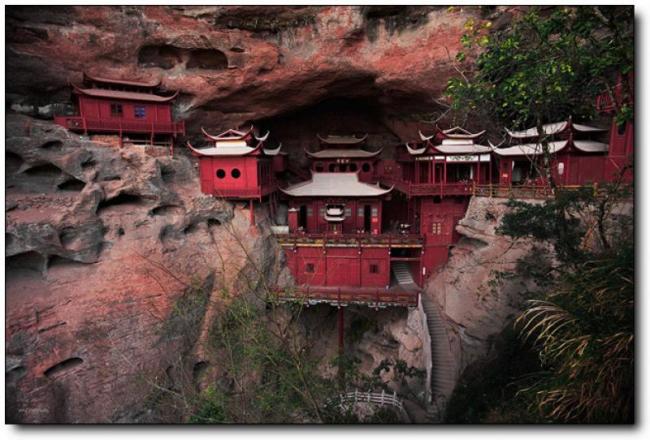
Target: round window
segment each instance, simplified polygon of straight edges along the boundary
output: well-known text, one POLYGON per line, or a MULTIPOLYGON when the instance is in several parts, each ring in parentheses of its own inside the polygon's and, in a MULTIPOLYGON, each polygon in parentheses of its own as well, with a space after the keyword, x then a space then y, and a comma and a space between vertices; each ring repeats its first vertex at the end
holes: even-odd
POLYGON ((363 163, 362 167, 362 171, 365 172, 369 172, 371 168, 369 163, 363 163))
POLYGON ((352 172, 356 172, 358 168, 357 169, 357 165, 356 163, 352 163, 351 165, 350 163, 350 171, 352 172))
POLYGON ((226 176, 226 172, 222 169, 218 169, 216 172, 216 176, 220 179, 222 179, 226 176))
POLYGON ((323 165, 321 163, 317 163, 315 166, 315 171, 319 172, 323 172, 324 170, 323 165))
POLYGON ((231 172, 231 176, 236 179, 240 177, 241 175, 241 173, 239 169, 238 168, 234 168, 231 172))

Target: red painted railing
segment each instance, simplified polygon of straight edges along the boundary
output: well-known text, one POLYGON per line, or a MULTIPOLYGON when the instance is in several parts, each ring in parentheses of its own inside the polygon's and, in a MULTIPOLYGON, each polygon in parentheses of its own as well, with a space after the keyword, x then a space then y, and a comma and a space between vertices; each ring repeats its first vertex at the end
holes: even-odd
POLYGON ((449 196, 462 195, 473 195, 474 182, 433 183, 414 183, 401 180, 386 176, 382 176, 380 180, 383 184, 389 186, 394 184, 396 189, 410 196, 429 195, 449 196))
POLYGON ((214 189, 212 194, 216 197, 220 198, 237 199, 254 199, 263 197, 277 190, 277 185, 271 184, 267 185, 259 186, 255 188, 231 188, 233 189, 223 188, 214 189))
POLYGON ((291 233, 276 236, 279 244, 296 246, 300 244, 315 244, 317 241, 319 245, 326 246, 329 244, 346 244, 359 246, 372 244, 389 247, 410 246, 422 246, 423 242, 422 236, 418 234, 379 234, 375 235, 367 233, 363 233, 355 234, 351 233, 343 234, 319 233, 291 233))
POLYGON ((351 287, 307 286, 297 286, 283 289, 277 288, 272 291, 279 301, 294 301, 307 302, 312 301, 321 302, 327 302, 336 305, 345 305, 351 303, 360 303, 370 305, 387 305, 417 307, 419 295, 419 290, 406 290, 399 287, 393 287, 389 289, 349 286, 351 287))
POLYGON ((116 120, 97 119, 85 118, 81 116, 54 116, 54 122, 70 130, 77 131, 105 131, 103 132, 162 134, 185 135, 185 125, 184 121, 172 122, 173 123, 116 120))

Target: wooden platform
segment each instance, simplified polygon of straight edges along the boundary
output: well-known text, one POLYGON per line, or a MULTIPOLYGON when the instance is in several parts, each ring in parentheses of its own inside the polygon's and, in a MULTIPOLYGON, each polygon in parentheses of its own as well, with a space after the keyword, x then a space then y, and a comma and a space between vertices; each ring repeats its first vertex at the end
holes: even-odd
POLYGON ((399 286, 393 286, 388 289, 377 288, 349 287, 307 286, 295 286, 283 289, 279 288, 274 289, 273 293, 279 302, 297 302, 309 305, 325 303, 335 306, 346 306, 352 304, 365 305, 369 307, 382 308, 389 306, 412 307, 417 307, 420 289, 405 289, 399 286))

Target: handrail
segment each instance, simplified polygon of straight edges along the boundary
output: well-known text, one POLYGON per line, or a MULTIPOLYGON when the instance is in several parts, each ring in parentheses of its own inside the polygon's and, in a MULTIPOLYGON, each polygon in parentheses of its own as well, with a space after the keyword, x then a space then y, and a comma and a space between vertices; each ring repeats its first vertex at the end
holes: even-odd
POLYGON ((106 131, 124 131, 148 133, 156 132, 162 134, 171 133, 169 134, 184 133, 185 129, 184 125, 184 121, 162 122, 131 121, 127 120, 111 120, 92 118, 88 118, 80 116, 55 116, 55 122, 60 124, 71 130, 82 129, 85 131, 91 130, 106 131))
POLYGON ((381 393, 375 392, 360 392, 356 390, 353 392, 343 393, 338 396, 338 402, 340 407, 342 408, 344 404, 354 404, 359 403, 376 404, 381 406, 385 406, 387 405, 395 407, 399 411, 401 416, 408 419, 408 415, 404 407, 402 400, 397 397, 397 394, 394 390, 393 393, 386 393, 383 389, 381 393))

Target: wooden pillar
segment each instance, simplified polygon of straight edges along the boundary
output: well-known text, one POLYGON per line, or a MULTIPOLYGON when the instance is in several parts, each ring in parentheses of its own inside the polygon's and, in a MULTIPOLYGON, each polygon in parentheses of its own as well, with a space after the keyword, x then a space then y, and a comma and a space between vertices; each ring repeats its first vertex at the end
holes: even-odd
POLYGON ((344 308, 339 305, 338 312, 338 340, 339 356, 344 356, 344 308))
POLYGON ((434 185, 436 181, 435 177, 436 167, 437 162, 434 156, 434 160, 431 161, 432 165, 431 181, 434 185))
POLYGON ((444 166, 444 182, 443 182, 446 186, 447 182, 447 162, 445 159, 444 166))
POLYGON ((249 211, 250 221, 250 225, 253 226, 255 225, 254 206, 254 203, 252 199, 250 199, 249 202, 249 211))

